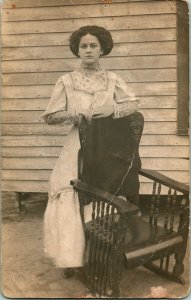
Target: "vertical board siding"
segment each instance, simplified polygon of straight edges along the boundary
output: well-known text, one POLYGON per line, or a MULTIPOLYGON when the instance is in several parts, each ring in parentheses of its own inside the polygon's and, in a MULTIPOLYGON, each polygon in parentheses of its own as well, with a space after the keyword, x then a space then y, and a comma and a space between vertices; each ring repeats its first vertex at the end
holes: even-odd
MULTIPOLYGON (((140 148, 140 153, 143 167, 159 171, 177 180, 188 183, 189 179, 188 169, 189 141, 187 137, 177 136, 177 39, 176 19, 177 15, 176 1, 137 1, 113 0, 110 4, 105 4, 100 0, 76 0, 74 5, 74 1, 68 0, 9 0, 4 2, 2 14, 2 62, 3 84, 2 123, 2 154, 3 158, 2 163, 3 172, 2 179, 2 191, 43 192, 48 191, 48 177, 63 146, 67 130, 63 131, 63 126, 49 126, 43 123, 40 116, 47 106, 52 90, 59 76, 78 67, 80 62, 69 51, 69 38, 72 31, 84 25, 92 24, 105 27, 112 32, 114 43, 114 49, 108 57, 101 59, 102 66, 107 69, 113 70, 124 78, 127 83, 134 89, 136 94, 141 97, 141 111, 145 118, 145 126, 140 148)), ((141 176, 141 193, 150 193, 151 183, 141 176)))
POLYGON ((177 101, 178 105, 177 124, 177 135, 188 135, 189 131, 189 108, 188 110, 189 104, 189 12, 188 3, 180 0, 177 4, 177 10, 179 13, 177 17, 177 40, 178 70, 177 74, 178 84, 178 90, 177 101))

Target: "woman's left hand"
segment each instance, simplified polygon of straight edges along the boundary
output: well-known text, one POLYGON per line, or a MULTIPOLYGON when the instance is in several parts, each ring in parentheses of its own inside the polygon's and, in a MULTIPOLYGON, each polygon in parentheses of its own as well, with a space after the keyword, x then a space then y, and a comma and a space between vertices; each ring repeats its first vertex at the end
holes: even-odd
POLYGON ((95 118, 107 117, 113 114, 114 112, 114 106, 112 105, 105 105, 97 107, 93 110, 92 114, 94 119, 95 118))

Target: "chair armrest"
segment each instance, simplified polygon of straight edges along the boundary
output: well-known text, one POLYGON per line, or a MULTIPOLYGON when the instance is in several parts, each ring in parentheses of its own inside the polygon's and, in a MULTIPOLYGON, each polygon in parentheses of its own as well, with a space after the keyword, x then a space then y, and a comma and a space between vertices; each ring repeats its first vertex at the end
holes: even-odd
POLYGON ((126 201, 119 197, 111 194, 102 190, 92 187, 85 183, 79 180, 75 179, 76 180, 71 180, 70 183, 72 185, 74 190, 78 192, 83 192, 104 200, 106 203, 110 203, 112 202, 114 206, 120 214, 124 215, 135 214, 139 211, 139 208, 133 204, 127 201, 126 201))
POLYGON ((190 195, 189 194, 189 186, 183 183, 181 183, 172 179, 171 178, 164 175, 157 171, 146 169, 141 169, 139 172, 139 174, 150 179, 158 182, 168 187, 170 187, 178 191, 183 193, 186 196, 190 195))

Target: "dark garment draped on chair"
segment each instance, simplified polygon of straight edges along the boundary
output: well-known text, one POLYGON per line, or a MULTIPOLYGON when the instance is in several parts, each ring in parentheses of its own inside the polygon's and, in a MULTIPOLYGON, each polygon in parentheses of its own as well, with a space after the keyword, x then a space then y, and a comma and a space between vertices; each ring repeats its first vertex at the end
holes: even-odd
POLYGON ((138 174, 141 167, 141 162, 138 151, 140 139, 143 128, 143 116, 139 113, 135 113, 128 116, 117 119, 113 119, 112 117, 93 119, 89 126, 85 119, 82 119, 80 127, 80 138, 82 153, 83 166, 81 178, 82 180, 90 185, 109 192, 113 194, 122 195, 129 197, 139 193, 139 181, 138 174))

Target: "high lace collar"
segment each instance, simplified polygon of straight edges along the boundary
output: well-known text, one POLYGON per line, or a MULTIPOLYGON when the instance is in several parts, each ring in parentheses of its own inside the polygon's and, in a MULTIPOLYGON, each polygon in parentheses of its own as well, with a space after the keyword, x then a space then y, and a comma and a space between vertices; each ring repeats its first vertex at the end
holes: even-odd
POLYGON ((85 67, 88 65, 81 65, 81 68, 78 69, 70 73, 74 83, 74 89, 84 91, 90 94, 94 94, 96 91, 100 91, 107 90, 108 82, 107 73, 105 70, 101 69, 99 64, 95 64, 97 65, 91 65, 91 69, 89 64, 88 68, 85 67))
POLYGON ((86 64, 82 63, 79 69, 80 73, 85 76, 89 78, 90 78, 101 71, 102 71, 101 67, 100 67, 99 63, 91 64, 86 64))
POLYGON ((82 63, 80 69, 82 70, 86 70, 98 72, 101 71, 101 68, 99 63, 97 62, 93 64, 88 64, 82 63))

